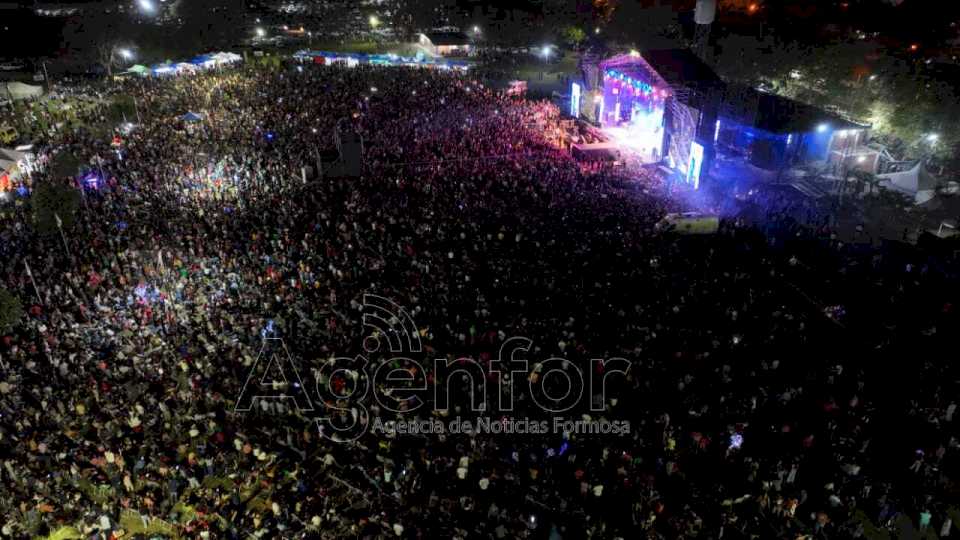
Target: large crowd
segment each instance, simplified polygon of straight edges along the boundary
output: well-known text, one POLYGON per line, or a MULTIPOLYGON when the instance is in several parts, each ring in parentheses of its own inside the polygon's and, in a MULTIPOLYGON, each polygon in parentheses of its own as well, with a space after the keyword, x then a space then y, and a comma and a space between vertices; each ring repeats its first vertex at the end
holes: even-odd
MULTIPOLYGON (((36 232, 27 194, 4 216, 0 236, 0 284, 24 302, 25 318, 0 340, 0 524, 4 536, 29 537, 73 526, 87 538, 130 537, 129 513, 166 522, 182 538, 681 538, 726 539, 871 538, 876 530, 909 528, 910 534, 950 535, 957 496, 957 367, 949 361, 957 318, 957 260, 904 247, 838 241, 826 218, 780 194, 754 199, 753 220, 731 210, 715 236, 685 237, 657 230, 656 222, 679 206, 654 179, 617 169, 585 170, 544 135, 560 121, 556 106, 497 94, 466 75, 403 68, 311 66, 300 70, 247 68, 167 79, 127 81, 121 92, 136 96, 143 122, 114 144, 81 128, 59 134, 44 151, 73 154, 87 165, 81 180, 39 175, 31 184, 58 183, 84 192, 74 225, 61 236, 36 232), (426 358, 472 358, 486 366, 510 337, 529 337, 532 382, 539 363, 556 356, 589 373, 591 359, 625 358, 631 370, 562 415, 569 418, 629 422, 629 433, 461 434, 395 435, 369 430, 354 441, 334 441, 316 425, 323 405, 337 405, 350 417, 360 409, 345 390, 367 376, 361 369, 321 382, 338 391, 309 412, 287 400, 257 400, 248 412, 237 403, 262 351, 285 350, 306 380, 340 357, 386 361, 366 347, 374 330, 364 323, 364 294, 389 298, 414 318, 426 358), (355 178, 316 175, 317 161, 335 142, 338 126, 364 138, 363 175, 355 178)), ((443 377, 424 362, 427 382, 454 389, 450 404, 400 414, 367 402, 370 418, 467 418, 477 378, 443 377)), ((543 419, 527 384, 514 384, 515 411, 489 398, 482 416, 543 419)))

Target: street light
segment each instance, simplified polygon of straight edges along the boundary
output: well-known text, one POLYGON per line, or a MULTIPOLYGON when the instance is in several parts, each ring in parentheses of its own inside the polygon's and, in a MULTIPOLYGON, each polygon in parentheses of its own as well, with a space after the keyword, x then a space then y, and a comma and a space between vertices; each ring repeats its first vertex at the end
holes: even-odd
POLYGON ((551 46, 549 45, 545 45, 542 49, 542 56, 544 57, 544 61, 548 59, 551 53, 551 46))
POLYGON ((138 4, 141 10, 147 13, 152 13, 156 10, 152 0, 138 0, 138 4))
POLYGON ((124 60, 129 60, 133 59, 134 55, 134 54, 130 49, 126 48, 122 48, 117 51, 124 60))
POLYGON ((265 36, 266 34, 265 30, 262 28, 258 27, 257 29, 256 27, 256 33, 257 37, 261 38, 265 36))
POLYGON ((369 24, 370 22, 371 27, 376 28, 380 23, 379 19, 375 15, 371 15, 369 19, 369 24))
POLYGON ((927 138, 928 142, 932 143, 936 143, 939 137, 939 135, 935 133, 927 134, 927 138))

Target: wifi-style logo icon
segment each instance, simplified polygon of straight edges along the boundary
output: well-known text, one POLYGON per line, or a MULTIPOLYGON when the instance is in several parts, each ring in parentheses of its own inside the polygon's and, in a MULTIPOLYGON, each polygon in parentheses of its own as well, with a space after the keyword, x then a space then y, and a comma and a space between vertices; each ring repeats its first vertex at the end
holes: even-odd
POLYGON ((388 298, 372 294, 365 294, 363 300, 363 326, 373 332, 364 339, 363 347, 369 353, 380 351, 385 340, 391 353, 418 353, 422 351, 419 331, 411 315, 403 308, 388 298))

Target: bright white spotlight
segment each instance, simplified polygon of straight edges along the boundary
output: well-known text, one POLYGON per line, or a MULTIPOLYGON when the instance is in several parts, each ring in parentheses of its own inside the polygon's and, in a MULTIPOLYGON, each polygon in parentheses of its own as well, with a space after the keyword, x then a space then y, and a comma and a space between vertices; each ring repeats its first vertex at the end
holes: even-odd
POLYGON ((138 0, 138 4, 141 9, 145 12, 149 13, 153 13, 155 11, 155 7, 152 0, 138 0))
POLYGON ((930 142, 935 142, 937 141, 939 137, 938 134, 932 133, 934 134, 930 134, 927 136, 927 140, 930 142))
POLYGON ((828 124, 824 123, 817 126, 817 132, 821 133, 826 132, 829 128, 828 124))
POLYGON ((118 52, 122 58, 126 59, 124 60, 129 60, 133 58, 133 53, 130 49, 124 48, 123 49, 119 49, 118 52))

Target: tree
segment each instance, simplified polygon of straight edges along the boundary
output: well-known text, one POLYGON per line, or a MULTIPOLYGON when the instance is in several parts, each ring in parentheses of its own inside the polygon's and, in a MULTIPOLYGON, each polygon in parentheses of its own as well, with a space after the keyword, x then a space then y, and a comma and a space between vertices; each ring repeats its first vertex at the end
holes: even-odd
POLYGON ((636 0, 630 0, 617 4, 605 21, 607 25, 604 31, 606 37, 620 40, 637 45, 641 48, 667 48, 680 46, 677 12, 668 5, 652 5, 636 0))
POLYGON ((404 37, 411 39, 418 31, 427 30, 434 25, 436 18, 435 6, 433 2, 425 2, 418 0, 399 0, 397 4, 397 9, 394 18, 404 37))
POLYGON ((62 34, 62 47, 68 58, 80 67, 85 68, 92 64, 101 66, 108 75, 112 75, 112 71, 118 60, 116 51, 119 43, 128 38, 132 40, 134 33, 130 25, 116 14, 106 14, 99 10, 85 10, 83 16, 72 18, 65 24, 62 34))
POLYGON ((106 72, 107 77, 112 77, 113 71, 113 67, 118 64, 118 55, 117 51, 119 46, 115 41, 109 40, 100 41, 96 46, 96 54, 99 65, 103 67, 106 72))
POLYGON ((116 124, 126 120, 129 121, 136 118, 136 105, 133 97, 129 95, 118 95, 112 101, 108 107, 105 115, 108 121, 112 124, 116 124))
POLYGON ((48 168, 50 175, 55 179, 59 180, 65 178, 74 178, 80 171, 81 162, 74 154, 67 152, 61 152, 56 154, 48 168))
POLYGON ((610 21, 617 8, 618 2, 617 0, 592 0, 593 13, 596 19, 605 23, 610 21))
POLYGON ((244 21, 244 13, 240 3, 229 0, 205 0, 201 2, 181 2, 177 4, 177 15, 184 22, 175 32, 173 40, 160 38, 167 53, 182 56, 193 55, 200 51, 229 49, 241 40, 247 30, 244 21))
POLYGON ((20 320, 23 315, 22 305, 18 297, 5 289, 0 289, 0 332, 6 332, 13 328, 20 320))
POLYGON ((584 30, 576 26, 569 26, 563 29, 562 36, 564 41, 575 49, 578 49, 585 40, 587 36, 584 30))
POLYGON ((70 229, 76 222, 76 215, 80 200, 80 194, 76 189, 60 184, 46 182, 39 185, 32 195, 31 202, 36 230, 42 234, 55 234, 61 226, 65 231, 70 229), (60 222, 58 226, 58 217, 60 222))

